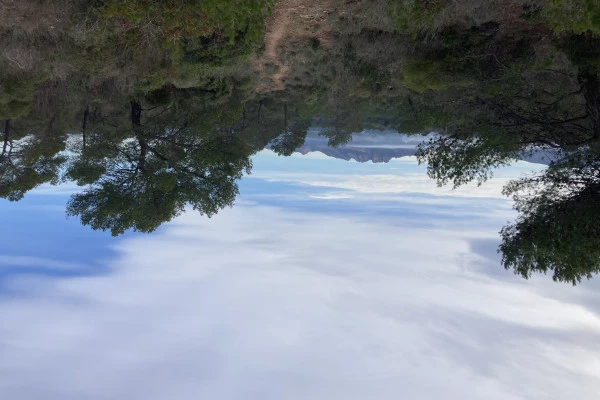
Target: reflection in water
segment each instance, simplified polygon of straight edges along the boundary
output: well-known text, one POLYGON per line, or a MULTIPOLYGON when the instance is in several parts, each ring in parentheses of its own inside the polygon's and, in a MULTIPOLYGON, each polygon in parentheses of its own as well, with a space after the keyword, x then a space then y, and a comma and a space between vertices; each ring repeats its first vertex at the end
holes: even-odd
POLYGON ((82 148, 70 162, 66 170, 65 177, 88 187, 82 192, 73 196, 67 207, 68 214, 80 216, 83 223, 95 229, 110 229, 114 236, 130 228, 148 233, 182 212, 187 204, 202 213, 210 216, 225 206, 232 204, 237 192, 236 179, 240 178, 243 170, 249 171, 251 148, 238 137, 229 132, 217 133, 203 130, 199 120, 204 119, 206 110, 187 110, 182 107, 176 112, 161 111, 144 118, 141 104, 131 100, 130 126, 105 127, 112 132, 94 131, 92 126, 84 133, 79 144, 82 148))
MULTIPOLYGON (((289 27, 268 36, 267 49, 261 48, 266 19, 276 1, 256 0, 224 3, 218 1, 169 3, 148 1, 114 2, 71 1, 65 7, 46 1, 37 11, 44 18, 28 18, 32 6, 26 1, 7 4, 0 13, 2 49, 0 107, 3 137, 0 159, 0 195, 14 202, 39 184, 73 181, 84 188, 67 203, 67 214, 79 217, 83 224, 119 235, 130 229, 148 233, 183 212, 187 205, 209 216, 232 204, 238 192, 237 181, 252 169, 250 157, 267 146, 280 155, 309 151, 312 127, 333 148, 351 143, 354 133, 366 130, 385 130, 417 135, 440 132, 421 141, 416 155, 439 184, 484 183, 497 167, 545 152, 549 166, 545 172, 513 181, 505 188, 520 214, 515 222, 501 229, 503 265, 528 278, 534 272, 551 272, 556 280, 575 283, 600 271, 600 172, 600 69, 599 8, 593 2, 561 1, 506 2, 482 7, 460 7, 465 2, 376 1, 371 4, 336 4, 316 19, 312 29, 295 31, 293 18, 285 14, 289 27)), ((356 159, 360 156, 345 147, 331 154, 356 159)), ((398 154, 389 152, 372 161, 385 161, 398 154)))
POLYGON ((573 285, 600 272, 600 147, 600 2, 589 0, 0 0, 0 221, 0 398, 21 400, 102 398, 185 399, 462 399, 467 400, 594 399, 600 389, 598 279, 579 286, 555 285, 545 274, 573 285))

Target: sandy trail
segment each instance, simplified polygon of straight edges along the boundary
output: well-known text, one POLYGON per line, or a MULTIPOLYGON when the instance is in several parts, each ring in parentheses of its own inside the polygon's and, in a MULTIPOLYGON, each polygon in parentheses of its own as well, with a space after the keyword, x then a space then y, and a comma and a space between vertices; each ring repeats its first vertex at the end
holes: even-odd
POLYGON ((276 6, 268 23, 263 54, 253 62, 254 67, 259 71, 261 82, 255 91, 262 93, 281 90, 285 89, 285 80, 290 70, 289 62, 283 60, 287 49, 292 44, 303 38, 316 37, 320 39, 323 44, 327 45, 327 31, 326 26, 320 28, 318 34, 307 34, 307 27, 323 22, 325 18, 333 9, 333 0, 320 1, 316 0, 281 0, 276 6), (275 68, 276 72, 270 74, 267 70, 275 68))

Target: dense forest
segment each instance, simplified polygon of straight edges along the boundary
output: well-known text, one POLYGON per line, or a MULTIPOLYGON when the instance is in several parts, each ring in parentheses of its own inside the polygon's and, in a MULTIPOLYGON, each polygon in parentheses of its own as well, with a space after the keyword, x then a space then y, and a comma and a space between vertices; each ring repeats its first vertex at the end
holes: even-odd
POLYGON ((441 133, 419 147, 418 157, 438 183, 458 186, 474 180, 482 184, 494 170, 540 148, 555 154, 546 172, 509 183, 504 194, 513 197, 519 217, 501 230, 503 265, 526 278, 535 272, 550 272, 556 280, 576 283, 600 270, 600 3, 590 0, 387 0, 333 1, 319 22, 304 22, 303 31, 286 36, 277 50, 277 59, 259 63, 265 48, 264 40, 277 0, 179 1, 154 0, 100 1, 0 1, 0 112, 2 143, 0 158, 0 196, 15 201, 40 184, 76 181, 83 188, 67 204, 67 214, 80 217, 82 223, 118 235, 130 229, 149 233, 190 206, 209 216, 234 203, 238 179, 251 171, 251 156, 269 145, 277 154, 288 155, 303 144, 309 127, 319 125, 332 146, 342 145, 363 129, 391 129, 410 134, 441 133), (269 87, 269 77, 278 74, 285 87, 269 87))

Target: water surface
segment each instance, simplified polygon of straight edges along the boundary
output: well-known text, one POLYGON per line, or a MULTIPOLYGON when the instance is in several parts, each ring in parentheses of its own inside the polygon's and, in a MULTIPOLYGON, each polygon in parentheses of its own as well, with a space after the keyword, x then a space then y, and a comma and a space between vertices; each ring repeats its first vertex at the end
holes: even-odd
POLYGON ((114 1, 24 2, 0 4, 0 241, 0 396, 9 399, 145 398, 358 399, 594 399, 600 388, 600 312, 596 272, 600 271, 600 8, 587 1, 356 1, 259 0, 222 2, 114 1))

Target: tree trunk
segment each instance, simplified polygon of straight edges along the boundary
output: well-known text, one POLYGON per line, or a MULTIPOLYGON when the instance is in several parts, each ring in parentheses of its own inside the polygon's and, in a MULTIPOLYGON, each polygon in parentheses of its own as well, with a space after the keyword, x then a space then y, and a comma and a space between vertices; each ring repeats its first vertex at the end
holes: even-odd
MULTIPOLYGON (((134 100, 130 101, 131 107, 131 123, 135 131, 141 126, 141 111, 142 111, 140 103, 134 100)), ((143 173, 145 172, 145 163, 148 151, 148 145, 145 139, 138 136, 138 142, 140 146, 140 155, 139 155, 137 168, 143 173)))
POLYGON ((135 127, 140 127, 141 125, 141 111, 142 111, 140 103, 134 100, 130 101, 131 107, 131 118, 132 126, 135 127))
POLYGON ((246 115, 245 104, 243 106, 243 113, 242 124, 241 131, 243 132, 245 128, 246 119, 246 115))
POLYGON ((591 117, 593 126, 592 131, 592 137, 595 139, 600 139, 600 83, 597 71, 584 70, 578 74, 578 80, 582 87, 586 104, 586 108, 589 116, 591 117))
POLYGON ((85 152, 86 146, 86 132, 87 122, 89 114, 89 107, 86 107, 85 111, 84 112, 82 125, 83 145, 83 149, 85 152))
POLYGON ((138 160, 138 168, 143 174, 145 171, 145 163, 149 147, 147 143, 144 139, 138 138, 138 140, 140 147, 140 154, 138 160))
POLYGON ((261 121, 261 109, 263 104, 263 100, 262 99, 259 101, 258 114, 258 122, 260 125, 261 121))
POLYGON ((7 148, 10 138, 10 119, 6 119, 5 122, 4 136, 2 153, 1 154, 3 157, 6 152, 7 148))

